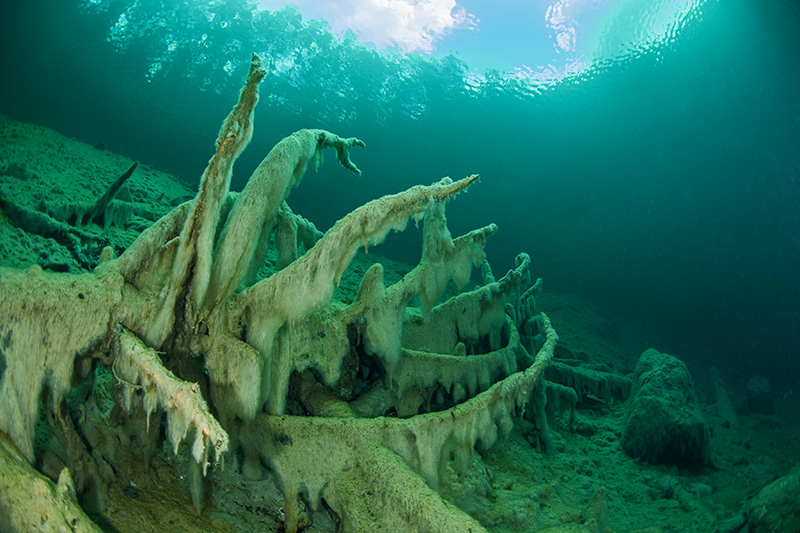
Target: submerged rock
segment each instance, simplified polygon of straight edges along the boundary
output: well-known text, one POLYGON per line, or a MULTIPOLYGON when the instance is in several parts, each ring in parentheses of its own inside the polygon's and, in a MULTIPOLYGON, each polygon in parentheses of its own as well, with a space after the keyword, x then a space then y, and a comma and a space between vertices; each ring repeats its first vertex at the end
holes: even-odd
POLYGON ((780 478, 761 490, 752 501, 750 508, 748 523, 750 533, 800 531, 800 505, 798 505, 798 494, 800 494, 800 469, 795 469, 792 473, 780 478))
POLYGON ((684 363, 673 356, 650 349, 642 354, 635 368, 631 395, 629 400, 627 417, 621 443, 628 456, 653 463, 687 466, 705 466, 710 460, 710 434, 708 426, 699 408, 691 377, 684 363))

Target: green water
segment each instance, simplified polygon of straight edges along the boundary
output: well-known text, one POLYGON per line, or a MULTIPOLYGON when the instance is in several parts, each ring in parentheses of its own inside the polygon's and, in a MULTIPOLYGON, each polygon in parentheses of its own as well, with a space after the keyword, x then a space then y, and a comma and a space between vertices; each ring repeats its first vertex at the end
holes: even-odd
MULTIPOLYGON (((711 348, 719 357, 716 365, 734 365, 747 375, 762 372, 788 388, 798 384, 798 265, 800 261, 800 135, 798 6, 787 0, 709 0, 661 39, 626 48, 620 35, 596 35, 598 62, 577 76, 526 82, 498 71, 477 73, 456 57, 401 56, 364 47, 352 36, 333 36, 324 23, 304 20, 295 9, 257 14, 243 2, 129 2, 64 0, 59 2, 5 2, 2 8, 0 112, 50 127, 93 144, 101 140, 109 148, 195 183, 212 152, 218 126, 234 101, 252 51, 262 54, 271 70, 262 87, 254 140, 237 166, 233 186, 239 188, 275 141, 301 127, 322 127, 367 141, 367 149, 353 154, 364 175, 357 179, 328 163, 318 175, 309 174, 289 199, 293 208, 324 228, 365 201, 418 184, 480 172, 482 181, 447 209, 453 235, 493 222, 501 228, 486 247, 497 272, 509 267, 518 251, 531 253, 534 273, 544 278, 549 291, 577 294, 616 314, 633 319, 671 339, 676 354, 691 358, 694 350, 711 348)), ((380 252, 413 261, 420 255, 418 231, 389 239, 380 252)), ((641 25, 614 26, 636 38, 641 25)), ((637 20, 637 11, 631 7, 619 20, 637 20)))

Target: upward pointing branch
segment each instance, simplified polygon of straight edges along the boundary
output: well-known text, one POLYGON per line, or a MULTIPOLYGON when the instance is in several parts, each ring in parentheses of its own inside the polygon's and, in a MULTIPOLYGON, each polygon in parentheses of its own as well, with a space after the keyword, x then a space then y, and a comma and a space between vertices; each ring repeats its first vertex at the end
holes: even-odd
POLYGON ((106 209, 119 191, 124 183, 131 177, 134 171, 138 167, 138 162, 134 162, 132 166, 124 173, 116 179, 102 196, 101 196, 84 217, 83 224, 91 223, 100 216, 105 214, 106 209))
POLYGON ((174 308, 178 299, 187 289, 185 310, 187 322, 192 323, 199 305, 208 287, 211 270, 214 238, 219 221, 222 204, 229 190, 234 162, 252 138, 254 109, 258 99, 258 85, 266 74, 257 55, 253 54, 245 86, 241 90, 239 100, 223 124, 216 142, 216 151, 203 174, 199 192, 183 227, 168 286, 164 292, 161 309, 151 326, 149 341, 157 346, 165 340, 175 321, 174 308))

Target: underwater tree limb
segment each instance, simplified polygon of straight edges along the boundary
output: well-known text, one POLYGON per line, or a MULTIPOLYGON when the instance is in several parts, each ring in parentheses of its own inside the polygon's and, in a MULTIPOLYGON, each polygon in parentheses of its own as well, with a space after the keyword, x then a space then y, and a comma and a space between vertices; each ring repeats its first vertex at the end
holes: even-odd
POLYGON ((93 234, 67 224, 43 213, 16 204, 0 195, 0 210, 17 226, 27 232, 51 238, 68 249, 80 266, 87 269, 92 268, 92 260, 85 251, 85 243, 96 243, 98 247, 110 244, 106 236, 93 234))
POLYGON ((363 308, 362 312, 366 322, 364 329, 364 342, 367 353, 377 356, 381 361, 389 377, 389 386, 392 382, 395 366, 401 357, 401 342, 405 319, 405 312, 408 301, 415 297, 420 301, 423 317, 427 318, 433 306, 439 299, 449 281, 453 280, 459 292, 468 281, 473 265, 479 264, 485 256, 483 249, 486 241, 497 229, 494 223, 453 240, 446 227, 443 204, 435 203, 425 211, 423 234, 423 255, 419 264, 394 285, 384 290, 382 276, 365 276, 359 289, 356 303, 363 308))
POLYGON ((325 130, 301 130, 282 140, 272 149, 252 175, 226 221, 214 257, 214 266, 209 292, 203 305, 203 314, 209 314, 234 291, 248 272, 263 263, 267 249, 266 245, 277 213, 293 188, 298 185, 309 162, 313 163, 316 169, 322 161, 322 149, 326 147, 336 147, 340 163, 360 176, 360 170, 349 160, 348 149, 353 146, 365 146, 359 139, 343 139, 325 130))
MULTIPOLYGON (((317 508, 323 498, 344 519, 352 510, 353 484, 364 487, 379 487, 382 501, 396 502, 392 510, 381 508, 414 531, 467 531, 461 526, 475 523, 460 510, 430 506, 414 507, 423 492, 418 482, 389 483, 384 468, 364 467, 374 461, 384 464, 398 456, 435 490, 443 479, 448 456, 453 452, 457 469, 464 470, 470 463, 472 451, 478 443, 484 450, 492 446, 500 433, 507 434, 512 424, 511 415, 525 408, 535 387, 541 383, 542 373, 551 360, 558 337, 545 315, 542 320, 547 340, 530 367, 506 378, 475 397, 448 410, 423 414, 408 418, 325 418, 259 414, 252 424, 264 458, 275 473, 286 500, 286 530, 295 531, 297 520, 297 496, 302 492, 313 510, 317 508), (409 509, 418 509, 412 516, 401 517, 409 509), (271 438, 270 435, 286 435, 292 438, 271 438)), ((386 515, 372 516, 373 524, 380 524, 386 515)), ((544 413, 544 403, 528 406, 544 413)), ((359 523, 355 522, 353 530, 363 530, 359 523)))
POLYGON ((9 440, 6 435, 0 434, 0 513, 0 531, 71 531, 77 533, 98 533, 102 531, 87 515, 78 503, 74 485, 68 470, 64 468, 55 483, 34 469, 9 440))
POLYGON ((75 359, 92 353, 95 348, 103 348, 112 336, 115 310, 122 301, 123 278, 111 270, 100 275, 75 275, 45 272, 38 266, 33 266, 24 271, 0 269, 0 301, 2 305, 0 316, 0 356, 5 366, 0 383, 0 430, 8 434, 28 459, 33 461, 33 438, 43 389, 47 386, 54 406, 58 405, 71 388, 75 359))
POLYGON ((105 511, 108 503, 108 490, 107 483, 103 481, 94 458, 89 452, 85 443, 81 438, 68 412, 66 399, 54 405, 46 389, 42 397, 45 404, 48 423, 64 448, 66 464, 73 480, 74 489, 78 496, 82 496, 82 502, 87 511, 97 513, 105 511))
MULTIPOLYGON (((343 167, 354 172, 357 176, 361 176, 361 170, 351 161, 348 150, 354 146, 366 147, 365 143, 359 139, 355 138, 349 138, 345 139, 324 130, 318 130, 320 148, 335 148, 337 155, 337 159, 343 167)), ((322 152, 319 148, 315 153, 313 162, 316 169, 321 164, 322 158, 322 152)))
POLYGON ((183 306, 186 323, 193 323, 206 292, 210 281, 215 235, 218 227, 221 207, 229 189, 233 164, 252 137, 254 107, 258 100, 258 86, 266 73, 257 54, 253 54, 250 68, 245 85, 240 94, 239 101, 224 122, 216 142, 216 152, 210 161, 201 179, 200 189, 185 222, 173 262, 172 273, 165 291, 160 312, 152 323, 152 330, 148 336, 159 346, 164 341, 177 318, 174 314, 175 305, 181 295, 185 295, 186 302, 183 306))
MULTIPOLYGON (((323 235, 313 223, 303 217, 292 212, 285 201, 276 216, 274 235, 275 245, 278 255, 278 270, 283 269, 298 258, 298 250, 301 245, 308 251, 323 235)), ((260 261, 256 260, 251 262, 249 273, 264 262, 260 261)), ((247 285, 251 284, 252 277, 242 280, 247 285)), ((262 255, 257 253, 257 258, 262 255)))
POLYGON ((140 290, 149 290, 158 292, 164 288, 171 273, 174 257, 178 247, 180 233, 184 225, 192 206, 192 202, 185 202, 172 210, 139 235, 132 245, 118 258, 113 263, 127 282, 140 290))
POLYGON ((120 327, 113 369, 117 378, 123 385, 126 409, 130 409, 131 399, 134 389, 139 388, 144 391, 143 406, 148 418, 148 428, 150 415, 159 405, 166 411, 168 426, 167 434, 176 454, 179 445, 191 427, 196 429, 192 453, 195 460, 202 468, 204 476, 207 470, 209 451, 213 450, 215 459, 219 459, 228 448, 228 435, 213 416, 197 385, 179 379, 163 366, 157 353, 128 331, 120 327))
POLYGON ((124 183, 131 177, 134 171, 138 167, 138 162, 134 162, 132 166, 127 171, 121 175, 111 184, 107 190, 88 211, 83 218, 81 222, 83 224, 91 223, 100 216, 105 214, 106 209, 119 191, 124 183))
POLYGON ((410 525, 414 530, 459 533, 467 532, 478 533, 487 531, 478 521, 450 503, 442 499, 434 489, 427 485, 422 477, 410 470, 400 457, 389 449, 377 443, 367 442, 359 448, 359 458, 351 469, 342 473, 343 485, 348 490, 326 491, 326 501, 341 512, 341 526, 344 531, 359 531, 374 530, 382 526, 387 530, 396 530, 399 524, 410 525), (370 492, 382 493, 384 497, 377 499, 363 499, 362 494, 370 492))
POLYGON ((244 291, 235 299, 230 319, 235 322, 243 320, 244 313, 249 317, 245 341, 260 351, 267 364, 284 369, 277 373, 273 372, 274 379, 285 383, 276 390, 275 384, 264 392, 271 400, 268 404, 268 412, 281 413, 283 404, 283 390, 291 364, 288 360, 272 349, 277 332, 284 324, 295 325, 305 317, 329 303, 332 297, 334 288, 359 247, 380 243, 391 229, 399 230, 405 227, 410 217, 422 217, 431 204, 438 202, 445 202, 476 181, 479 176, 475 175, 455 182, 447 178, 430 186, 415 186, 399 194, 386 196, 356 209, 337 222, 307 253, 290 265, 244 291))
POLYGON ((337 222, 312 249, 290 266, 261 281, 241 294, 236 305, 240 309, 249 306, 256 306, 258 301, 269 301, 275 304, 270 314, 279 318, 281 322, 296 322, 330 300, 333 290, 359 246, 375 245, 382 241, 390 230, 399 230, 404 228, 409 218, 422 216, 430 202, 440 202, 448 200, 471 185, 479 176, 475 175, 455 182, 447 178, 430 186, 415 186, 402 193, 386 196, 356 209, 337 222))

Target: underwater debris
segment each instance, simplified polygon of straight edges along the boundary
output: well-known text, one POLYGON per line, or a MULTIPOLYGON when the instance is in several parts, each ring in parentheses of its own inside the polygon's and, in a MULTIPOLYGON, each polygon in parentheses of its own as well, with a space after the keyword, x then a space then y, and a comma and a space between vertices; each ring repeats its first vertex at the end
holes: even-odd
MULTIPOLYGON (((485 259, 484 242, 497 229, 493 224, 453 239, 445 223, 444 205, 477 180, 477 174, 454 182, 448 178, 377 199, 349 213, 323 235, 289 210, 284 201, 309 164, 320 165, 324 148, 335 148, 340 165, 360 175, 348 152, 364 142, 319 130, 302 130, 277 143, 239 195, 229 191, 233 163, 251 139, 259 83, 266 73, 255 54, 238 102, 225 121, 196 198, 177 207, 153 224, 116 260, 109 249, 94 272, 81 274, 46 273, 39 267, 0 271, 0 355, 5 366, 0 383, 0 426, 28 461, 34 462, 34 433, 42 395, 48 410, 57 413, 77 379, 95 387, 94 358, 113 370, 126 408, 139 401, 147 415, 142 440, 159 438, 148 431, 153 411, 167 414, 167 436, 175 451, 184 439, 191 439, 190 489, 195 506, 201 508, 204 488, 199 471, 234 447, 243 450, 242 475, 259 479, 264 461, 284 495, 285 531, 296 531, 301 523, 301 501, 312 510, 327 508, 342 531, 401 529, 428 531, 482 531, 479 522, 440 497, 437 490, 446 477, 449 457, 462 474, 470 465, 473 449, 485 450, 513 428, 512 415, 528 410, 544 444, 549 450, 543 374, 552 357, 558 337, 545 314, 536 312, 533 298, 541 289, 541 279, 530 288, 530 257, 520 253, 515 268, 496 281, 485 259), (409 219, 424 219, 423 252, 419 265, 398 282, 386 287, 382 265, 376 263, 365 273, 354 301, 346 305, 333 299, 334 289, 359 248, 381 243, 390 230, 403 230, 409 219), (474 265, 483 271, 483 285, 438 303, 451 280, 460 291, 468 282, 474 265), (257 282, 255 273, 264 262, 271 242, 277 247, 282 268, 257 282), (521 341, 520 330, 539 351, 531 356, 521 341), (412 298, 420 302, 420 310, 408 308, 412 298), (308 250, 298 257, 300 244, 308 250)), ((94 460, 113 465, 120 452, 97 446, 94 460)), ((23 521, 0 525, 19 530, 23 521)))
POLYGON ((39 210, 61 222, 66 222, 79 227, 85 226, 96 222, 106 228, 112 225, 123 227, 127 224, 134 210, 133 205, 128 202, 112 202, 115 198, 125 183, 133 174, 139 163, 135 162, 127 170, 111 183, 105 193, 98 198, 96 202, 89 204, 85 204, 78 202, 63 204, 54 204, 42 200, 39 210))

